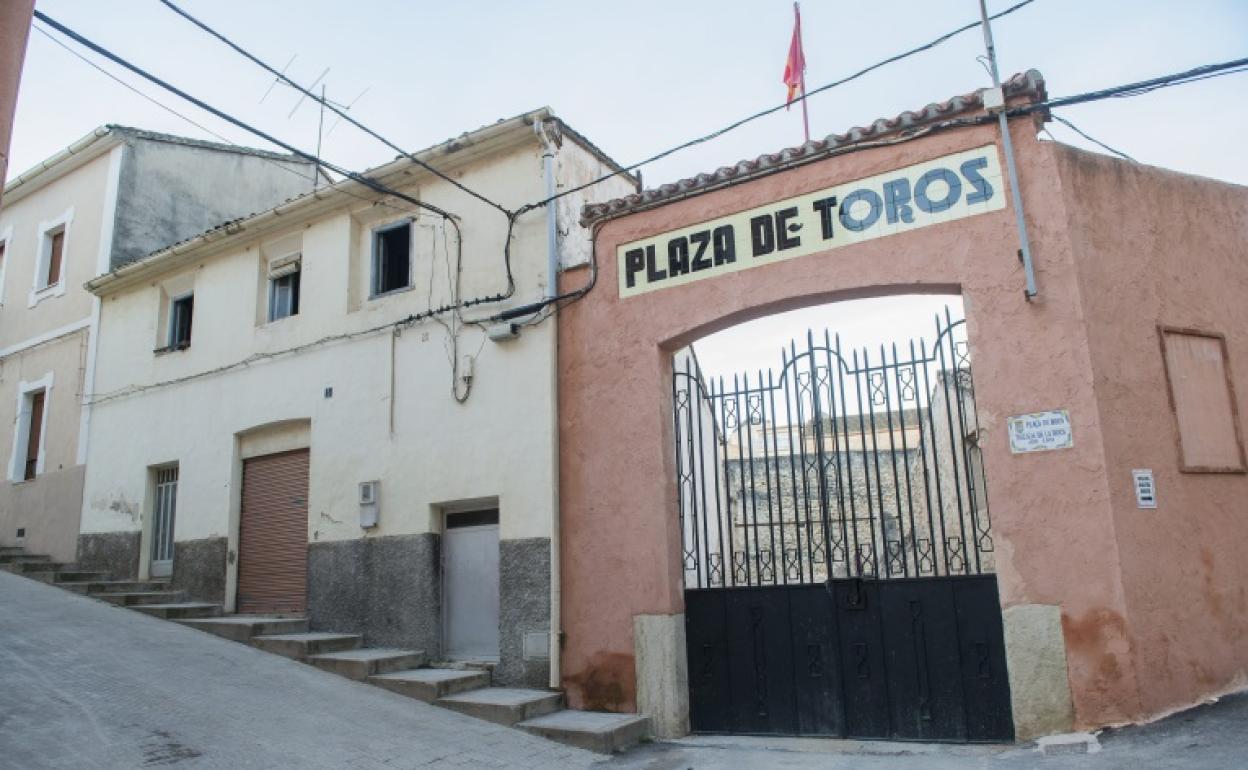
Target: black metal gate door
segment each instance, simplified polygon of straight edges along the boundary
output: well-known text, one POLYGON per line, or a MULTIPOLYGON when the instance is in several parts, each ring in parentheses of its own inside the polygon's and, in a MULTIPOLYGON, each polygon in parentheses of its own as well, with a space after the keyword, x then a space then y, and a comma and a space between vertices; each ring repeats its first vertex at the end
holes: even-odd
POLYGON ((907 356, 882 348, 875 362, 865 350, 842 355, 839 340, 807 338, 803 352, 791 343, 780 370, 716 383, 705 383, 691 354, 683 354, 674 377, 675 430, 686 589, 687 648, 692 728, 695 732, 798 735, 950 741, 1012 741, 1013 731, 998 592, 964 325, 945 315, 929 354, 926 342, 911 343, 907 356))

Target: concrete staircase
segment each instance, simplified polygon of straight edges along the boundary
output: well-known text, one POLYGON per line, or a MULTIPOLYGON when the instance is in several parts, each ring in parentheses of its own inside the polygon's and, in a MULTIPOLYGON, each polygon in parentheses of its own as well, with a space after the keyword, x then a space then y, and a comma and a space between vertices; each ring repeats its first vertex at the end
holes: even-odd
POLYGON ((15 573, 104 601, 165 619, 174 619, 217 616, 221 614, 221 605, 189 601, 183 592, 172 590, 167 580, 115 580, 107 573, 82 570, 71 564, 52 562, 48 556, 28 554, 20 546, 0 546, 0 568, 15 573))
POLYGON ((299 661, 427 703, 506 726, 512 726, 555 741, 602 753, 623 751, 649 736, 649 719, 638 715, 583 712, 563 709, 563 695, 555 691, 491 686, 491 672, 484 668, 431 667, 423 650, 364 647, 361 635, 309 631, 307 619, 238 615, 178 620, 182 624, 299 661))
POLYGON ((320 669, 467 715, 516 728, 568 745, 608 754, 628 749, 650 735, 649 718, 637 715, 588 712, 565 709, 561 692, 493 686, 489 668, 432 666, 423 650, 364 647, 362 635, 311 631, 306 617, 222 615, 221 605, 189 601, 182 591, 173 590, 167 581, 115 580, 105 573, 82 571, 72 565, 55 563, 45 556, 31 555, 16 547, 0 545, 0 568, 123 607, 175 622, 315 666, 320 669))

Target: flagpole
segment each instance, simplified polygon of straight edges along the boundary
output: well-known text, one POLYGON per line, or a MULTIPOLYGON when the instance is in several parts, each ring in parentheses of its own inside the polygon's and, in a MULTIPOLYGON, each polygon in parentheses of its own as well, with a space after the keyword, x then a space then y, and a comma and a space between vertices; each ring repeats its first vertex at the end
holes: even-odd
POLYGON ((805 142, 809 143, 810 139, 810 134, 809 121, 807 109, 806 90, 805 88, 804 75, 802 81, 802 106, 805 142))
POLYGON ((794 2, 795 16, 797 21, 799 38, 799 45, 803 51, 802 64, 802 68, 800 74, 800 78, 802 94, 802 106, 805 143, 809 143, 810 139, 810 134, 806 95, 805 74, 804 45, 801 41, 800 9, 798 2, 794 2))

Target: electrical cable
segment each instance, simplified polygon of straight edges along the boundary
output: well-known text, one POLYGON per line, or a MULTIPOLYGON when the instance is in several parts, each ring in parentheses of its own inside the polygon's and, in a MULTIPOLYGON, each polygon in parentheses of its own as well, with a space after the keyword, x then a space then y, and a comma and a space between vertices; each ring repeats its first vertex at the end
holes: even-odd
MULTIPOLYGON (((524 326, 540 324, 568 305, 580 300, 595 287, 598 276, 596 244, 599 231, 607 220, 600 220, 594 224, 591 236, 590 261, 590 277, 586 283, 576 289, 533 303, 505 310, 485 320, 492 322, 508 322, 527 316, 532 317, 518 324, 524 326), (548 305, 554 307, 553 312, 542 314, 548 305)), ((881 140, 865 141, 843 146, 814 158, 776 168, 747 178, 731 180, 713 189, 723 189, 754 181, 764 176, 791 170, 795 167, 858 151, 904 143, 936 132, 995 121, 990 115, 980 115, 967 118, 955 119, 906 131, 895 137, 881 140)), ((666 204, 668 200, 650 205, 631 209, 630 213, 666 204)))
POLYGON ((1109 152, 1131 162, 1138 162, 1132 157, 1094 138, 1082 130, 1070 121, 1062 117, 1055 114, 1050 114, 1051 117, 1074 131, 1085 139, 1099 146, 1109 152))
MULTIPOLYGON (((455 222, 454 215, 434 205, 419 200, 368 177, 311 155, 193 96, 77 33, 36 9, 33 14, 35 18, 94 52, 223 120, 314 164, 320 164, 347 178, 376 192, 402 200, 419 209, 423 209, 455 222)), ((507 288, 504 293, 476 298, 462 302, 458 307, 467 307, 506 300, 514 294, 515 284, 511 269, 510 242, 517 214, 509 213, 507 239, 504 245, 504 264, 507 276, 507 288)), ((412 322, 453 309, 445 306, 410 317, 412 322)))
MULTIPOLYGON (((792 101, 763 110, 738 120, 722 128, 658 153, 643 160, 575 187, 562 191, 555 195, 517 209, 517 213, 523 213, 620 175, 630 173, 643 166, 665 158, 675 153, 717 138, 749 123, 785 109, 795 102, 803 101, 813 96, 851 82, 887 65, 931 49, 967 31, 980 27, 983 21, 977 19, 928 42, 877 62, 841 79, 825 84, 796 97, 792 101)), ((995 20, 1013 13, 1030 4, 1036 0, 1024 0, 988 18, 995 20)))
MULTIPOLYGON (((508 288, 505 297, 510 297, 514 292, 514 282, 510 267, 510 243, 516 219, 523 214, 547 205, 560 198, 570 195, 688 148, 712 140, 748 123, 779 111, 791 103, 785 103, 753 114, 719 130, 669 149, 641 161, 539 201, 525 205, 513 212, 482 198, 508 216, 507 238, 504 247, 504 260, 507 272, 508 288)), ((977 20, 951 31, 924 44, 887 58, 845 77, 804 93, 798 98, 802 100, 852 81, 889 64, 935 47, 962 33, 979 27, 983 22, 977 20)), ((284 75, 167 0, 159 0, 164 4, 252 61, 313 99, 320 100, 316 95, 299 86, 284 75)), ((509 311, 504 317, 496 316, 488 320, 504 320, 525 315, 574 296, 584 296, 576 292, 571 292, 566 295, 556 296, 525 307, 526 312, 509 311)), ((389 146, 410 157, 405 151, 343 113, 332 105, 326 105, 342 117, 389 146)), ((990 17, 994 20, 1008 15, 1030 4, 1036 0, 1024 0, 990 17)), ((79 36, 72 35, 86 46, 89 42, 79 36)), ((72 32, 58 25, 54 25, 67 35, 72 32)), ((46 22, 46 16, 36 10, 36 15, 46 22)), ((347 173, 334 169, 345 176, 352 177, 347 173)), ((275 141, 260 132, 264 138, 275 141)), ((117 62, 126 66, 125 60, 117 62)), ((157 83, 168 88, 163 82, 157 83)))
MULTIPOLYGON (((291 355, 332 343, 388 332, 397 336, 405 328, 409 328, 419 321, 429 319, 440 323, 438 316, 447 313, 459 314, 462 305, 468 307, 468 303, 455 303, 457 292, 450 305, 445 305, 357 331, 328 335, 313 341, 277 351, 255 354, 239 360, 207 370, 144 385, 133 385, 100 394, 87 394, 87 403, 93 405, 203 378, 217 375, 273 359, 291 355)), ((456 232, 457 252, 457 263, 462 262, 462 238, 458 224, 454 218, 443 218, 443 225, 449 223, 456 232)), ((456 390, 456 400, 462 403, 467 400, 468 392, 461 398, 456 390)), ((457 367, 451 376, 458 377, 457 367)))
MULTIPOLYGON (((39 26, 31 25, 33 29, 55 44, 112 80, 158 107, 220 141, 231 146, 237 147, 241 146, 218 133, 147 94, 108 71, 59 40, 46 30, 39 26)), ((308 177, 298 170, 268 158, 261 158, 284 170, 308 180, 308 177)), ((334 181, 326 175, 327 181, 334 181)))
POLYGON ((1006 112, 1011 117, 1022 116, 1033 112, 1103 100, 1109 98, 1122 98, 1141 95, 1160 89, 1221 76, 1248 71, 1248 57, 1224 62, 1205 65, 1184 71, 1141 81, 1065 97, 1057 98, 1013 108, 1006 112))
POLYGON ((498 203, 480 194, 432 166, 353 118, 334 104, 300 85, 280 71, 255 56, 224 35, 193 16, 169 0, 158 0, 165 6, 191 23, 296 90, 326 107, 335 114, 419 166, 478 200, 494 208, 507 216, 511 216, 512 212, 498 203))
MULTIPOLYGON (((1006 112, 1008 117, 1020 117, 1037 111, 1112 98, 1121 98, 1145 94, 1158 89, 1248 71, 1248 57, 1226 62, 1201 66, 1185 71, 1147 80, 1013 108, 1006 112)), ((591 253, 591 276, 586 285, 576 290, 533 304, 508 310, 498 314, 490 320, 500 321, 534 314, 533 323, 539 323, 550 316, 536 316, 547 304, 556 304, 567 300, 576 301, 592 290, 597 278, 596 253, 591 253)), ((982 115, 973 118, 951 121, 927 128, 933 130, 943 130, 950 127, 984 122, 982 115)), ((808 163, 877 144, 861 143, 846 146, 837 151, 822 154, 808 163)), ((1133 159, 1083 133, 1067 120, 1057 119, 1104 148, 1129 160, 1133 159)), ((901 134, 896 141, 908 141, 930 131, 901 134)), ((789 170, 800 164, 789 164, 766 173, 775 173, 789 170)), ((755 175, 743 180, 735 180, 722 186, 730 186, 759 178, 755 175)), ((545 201, 546 203, 572 191, 566 191, 545 201)), ((1019 8, 1021 4, 1003 12, 1007 13, 1019 8)), ((594 184, 613 175, 609 175, 589 184, 594 184)), ((629 209, 634 213, 644 207, 629 209)))
POLYGON ((219 118, 261 138, 309 162, 321 164, 341 175, 378 192, 400 198, 413 205, 428 210, 445 217, 451 217, 449 213, 437 207, 406 195, 367 177, 339 166, 301 150, 189 94, 82 36, 36 9, 33 13, 35 18, 85 47, 219 118))
MULTIPOLYGON (((510 211, 452 181, 457 186, 507 215, 508 225, 503 255, 508 275, 508 291, 506 295, 467 301, 429 310, 398 322, 377 327, 382 329, 431 317, 490 301, 499 301, 513 295, 514 283, 510 269, 510 242, 518 216, 595 185, 688 148, 717 138, 739 127, 785 108, 786 103, 753 114, 711 133, 663 151, 646 159, 557 194, 510 211)), ((458 232, 458 225, 448 213, 402 194, 361 175, 342 169, 302 152, 196 99, 91 42, 36 10, 35 17, 92 50, 221 118, 301 157, 321 164, 354 181, 381 193, 397 197, 419 207, 431 210, 450 220, 458 232)), ((1248 70, 1248 58, 1202 67, 1181 73, 1060 99, 1055 99, 1011 109, 1007 114, 1016 117, 1040 110, 1116 97, 1134 96, 1170 86, 1248 70)), ((586 286, 484 319, 464 322, 479 325, 484 321, 508 320, 529 315, 535 316, 526 323, 539 323, 554 315, 562 307, 585 296, 597 282, 597 260, 591 255, 591 276, 586 286)), ((845 78, 823 85, 798 97, 802 100, 857 79, 881 67, 930 49, 963 32, 980 27, 981 21, 974 21, 922 45, 880 61, 845 78)), ((820 159, 868 147, 907 141, 935 130, 978 122, 977 118, 932 126, 923 131, 908 133, 892 141, 856 144, 841 148, 838 152, 823 154, 820 159)), ((317 98, 220 35, 165 0, 160 1, 312 98, 317 98)), ((995 20, 1019 10, 1035 0, 1025 0, 990 17, 995 20)), ((392 147, 388 141, 342 113, 337 114, 392 147)), ((423 166, 439 177, 445 176, 395 146, 406 157, 423 166)), ((596 242, 598 227, 590 240, 596 242)), ((1071 123, 1062 121, 1077 131, 1071 123)))

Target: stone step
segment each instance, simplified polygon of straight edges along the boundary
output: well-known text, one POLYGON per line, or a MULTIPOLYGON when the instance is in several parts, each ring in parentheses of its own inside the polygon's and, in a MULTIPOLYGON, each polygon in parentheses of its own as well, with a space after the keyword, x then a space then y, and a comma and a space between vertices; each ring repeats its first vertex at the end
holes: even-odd
POLYGON ((308 656, 359 648, 362 643, 362 636, 357 634, 342 634, 322 632, 305 632, 254 636, 251 640, 252 645, 266 651, 299 660, 305 660, 308 656))
POLYGON ((20 546, 0 546, 0 557, 8 555, 20 555, 24 553, 24 547, 20 546))
POLYGON ((307 658, 307 662, 323 670, 362 681, 373 675, 382 674, 416 668, 424 664, 427 658, 423 651, 388 648, 361 648, 356 649, 312 655, 307 658))
POLYGON ((511 688, 489 687, 446 696, 436 700, 435 704, 461 713, 508 726, 559 710, 562 704, 562 697, 560 693, 542 690, 511 688))
POLYGON ((172 604, 181 603, 186 597, 182 591, 143 590, 139 591, 128 591, 94 592, 87 594, 91 597, 121 606, 131 606, 153 604, 172 604))
POLYGON ((605 754, 623 751, 649 736, 650 728, 649 718, 634 714, 622 714, 568 710, 563 710, 517 723, 517 727, 533 734, 564 744, 605 754))
POLYGON ((48 557, 41 557, 37 559, 33 557, 25 556, 19 557, 20 561, 14 561, 5 565, 13 572, 19 573, 44 572, 74 569, 74 565, 70 564, 47 561, 48 557))
POLYGON ((368 682, 393 692, 429 703, 444 697, 478 689, 489 687, 491 680, 489 672, 477 670, 465 670, 438 668, 417 668, 408 670, 370 676, 368 682))
POLYGON ((66 576, 80 576, 84 579, 99 578, 108 578, 107 573, 80 572, 71 570, 35 570, 33 571, 24 571, 21 573, 24 577, 59 586, 63 585, 62 577, 66 576))
POLYGON ((41 562, 50 562, 50 556, 29 554, 21 550, 17 550, 4 553, 0 553, 0 564, 8 564, 21 563, 30 561, 41 562))
POLYGON ((56 583, 59 587, 79 593, 99 593, 156 591, 166 589, 169 584, 165 582, 119 580, 106 580, 68 581, 56 583))
POLYGON ((93 571, 69 570, 63 570, 55 572, 55 584, 62 585, 68 583, 93 582, 98 582, 107 581, 111 579, 110 573, 93 571))
POLYGON ((214 617, 221 614, 221 605, 201 602, 182 602, 178 603, 158 604, 145 604, 129 606, 129 609, 159 618, 170 620, 189 618, 214 617))
POLYGON ((271 616, 229 615, 215 618, 189 619, 177 621, 182 624, 194 628, 237 642, 250 642, 254 636, 300 633, 308 631, 308 620, 304 618, 286 618, 271 616))

